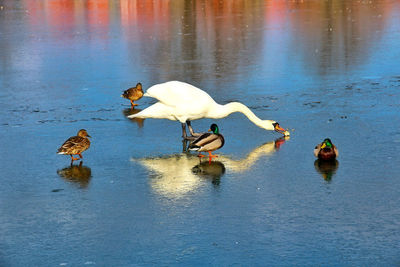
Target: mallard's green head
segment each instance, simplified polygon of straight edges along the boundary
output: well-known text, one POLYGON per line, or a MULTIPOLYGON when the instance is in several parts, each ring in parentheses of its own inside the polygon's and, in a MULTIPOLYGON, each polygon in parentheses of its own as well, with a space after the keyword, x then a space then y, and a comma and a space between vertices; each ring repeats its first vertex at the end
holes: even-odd
POLYGON ((215 134, 219 134, 219 129, 217 125, 216 124, 212 124, 210 127, 209 131, 213 132, 215 134))
POLYGON ((326 148, 324 147, 331 148, 332 148, 332 143, 330 139, 328 138, 326 138, 322 143, 321 149, 322 148, 326 148))

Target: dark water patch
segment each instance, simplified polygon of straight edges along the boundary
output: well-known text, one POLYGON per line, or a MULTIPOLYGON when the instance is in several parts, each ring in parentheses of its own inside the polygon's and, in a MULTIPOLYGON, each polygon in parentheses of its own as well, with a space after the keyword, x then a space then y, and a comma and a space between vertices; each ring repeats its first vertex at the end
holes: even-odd
MULTIPOLYGON (((269 105, 262 105, 260 106, 249 106, 248 105, 249 109, 254 110, 273 110, 269 105)), ((273 109, 276 110, 277 110, 277 108, 273 109)))
MULTIPOLYGON (((123 119, 117 119, 119 118, 114 119, 102 118, 92 117, 94 118, 85 119, 87 118, 77 119, 66 119, 66 118, 62 120, 60 119, 52 119, 42 120, 36 121, 41 124, 52 123, 71 123, 86 122, 93 121, 116 122, 123 121, 123 119)), ((24 124, 19 124, 22 125, 24 124)))
MULTIPOLYGON (((123 119, 117 119, 119 118, 115 119, 103 118, 98 118, 94 117, 89 120, 94 121, 115 121, 113 122, 119 121, 123 121, 123 119)), ((87 121, 84 119, 80 120, 83 121, 87 121)))
POLYGON ((308 106, 312 108, 314 108, 320 105, 321 103, 321 101, 311 101, 313 102, 309 102, 303 103, 304 106, 308 106))
POLYGON ((96 111, 97 112, 108 112, 115 111, 115 109, 110 109, 102 108, 96 111))
POLYGON ((59 192, 60 192, 64 190, 65 189, 58 188, 60 189, 54 189, 50 192, 56 192, 54 193, 59 192))
POLYGON ((50 119, 46 120, 39 120, 38 123, 43 123, 41 124, 48 123, 58 123, 63 121, 59 120, 53 119, 50 119))

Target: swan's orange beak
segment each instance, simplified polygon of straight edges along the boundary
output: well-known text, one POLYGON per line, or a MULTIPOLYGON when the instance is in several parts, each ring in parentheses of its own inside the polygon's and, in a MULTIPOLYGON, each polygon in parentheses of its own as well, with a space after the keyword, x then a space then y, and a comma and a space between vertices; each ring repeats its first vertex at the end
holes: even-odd
POLYGON ((276 122, 273 124, 274 128, 275 131, 285 135, 286 130, 281 127, 280 126, 278 122, 276 122))

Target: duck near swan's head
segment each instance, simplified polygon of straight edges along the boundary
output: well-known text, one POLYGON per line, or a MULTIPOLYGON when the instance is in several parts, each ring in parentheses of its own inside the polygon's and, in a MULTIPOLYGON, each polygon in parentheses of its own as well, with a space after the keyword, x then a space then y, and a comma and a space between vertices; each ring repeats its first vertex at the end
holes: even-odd
POLYGON ((141 83, 137 83, 137 85, 126 90, 121 94, 121 97, 128 99, 131 103, 131 107, 133 110, 133 107, 139 105, 133 102, 136 101, 143 97, 143 92, 142 85, 141 83))

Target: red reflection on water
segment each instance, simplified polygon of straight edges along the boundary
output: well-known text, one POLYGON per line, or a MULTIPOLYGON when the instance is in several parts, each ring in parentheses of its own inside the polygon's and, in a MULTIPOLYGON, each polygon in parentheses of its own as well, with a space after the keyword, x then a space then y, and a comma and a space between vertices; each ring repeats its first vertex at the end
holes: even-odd
POLYGON ((46 16, 48 21, 48 24, 58 29, 69 30, 73 28, 75 23, 74 20, 74 11, 75 9, 73 1, 65 0, 59 0, 55 1, 46 1, 46 11, 52 11, 50 12, 46 12, 46 16))
MULTIPOLYGON (((268 69, 279 67, 279 55, 282 55, 282 67, 287 63, 286 52, 296 50, 299 58, 321 73, 328 73, 330 69, 342 69, 346 71, 347 66, 358 65, 366 59, 374 39, 380 38, 388 17, 390 12, 397 12, 399 5, 396 1, 364 1, 272 0, 198 1, 172 0, 122 0, 118 1, 102 0, 22 0, 27 9, 28 21, 36 33, 49 31, 55 39, 64 41, 77 36, 95 35, 103 39, 108 38, 110 24, 120 26, 127 40, 150 40, 151 44, 143 41, 141 54, 151 55, 158 60, 162 57, 164 61, 176 62, 177 58, 183 58, 189 62, 199 58, 203 59, 211 55, 207 60, 216 61, 209 65, 223 73, 237 69, 236 65, 243 61, 243 66, 250 66, 252 61, 259 60, 258 54, 265 53, 272 65, 268 69), (168 51, 161 55, 161 51, 168 51)), ((180 64, 178 68, 182 65, 183 70, 187 70, 187 66, 180 64)))
POLYGON ((108 28, 110 20, 110 14, 109 16, 110 10, 110 5, 109 0, 88 0, 86 6, 88 14, 88 22, 89 26, 95 26, 101 28, 108 28))
POLYGON ((267 1, 267 6, 265 10, 265 19, 267 26, 278 25, 282 25, 286 21, 287 17, 286 15, 288 11, 287 1, 267 1))
POLYGON ((163 1, 143 0, 139 1, 133 0, 120 0, 121 25, 125 26, 136 25, 141 22, 147 25, 157 24, 158 26, 169 27, 168 21, 169 21, 170 6, 171 2, 169 0, 163 1))

